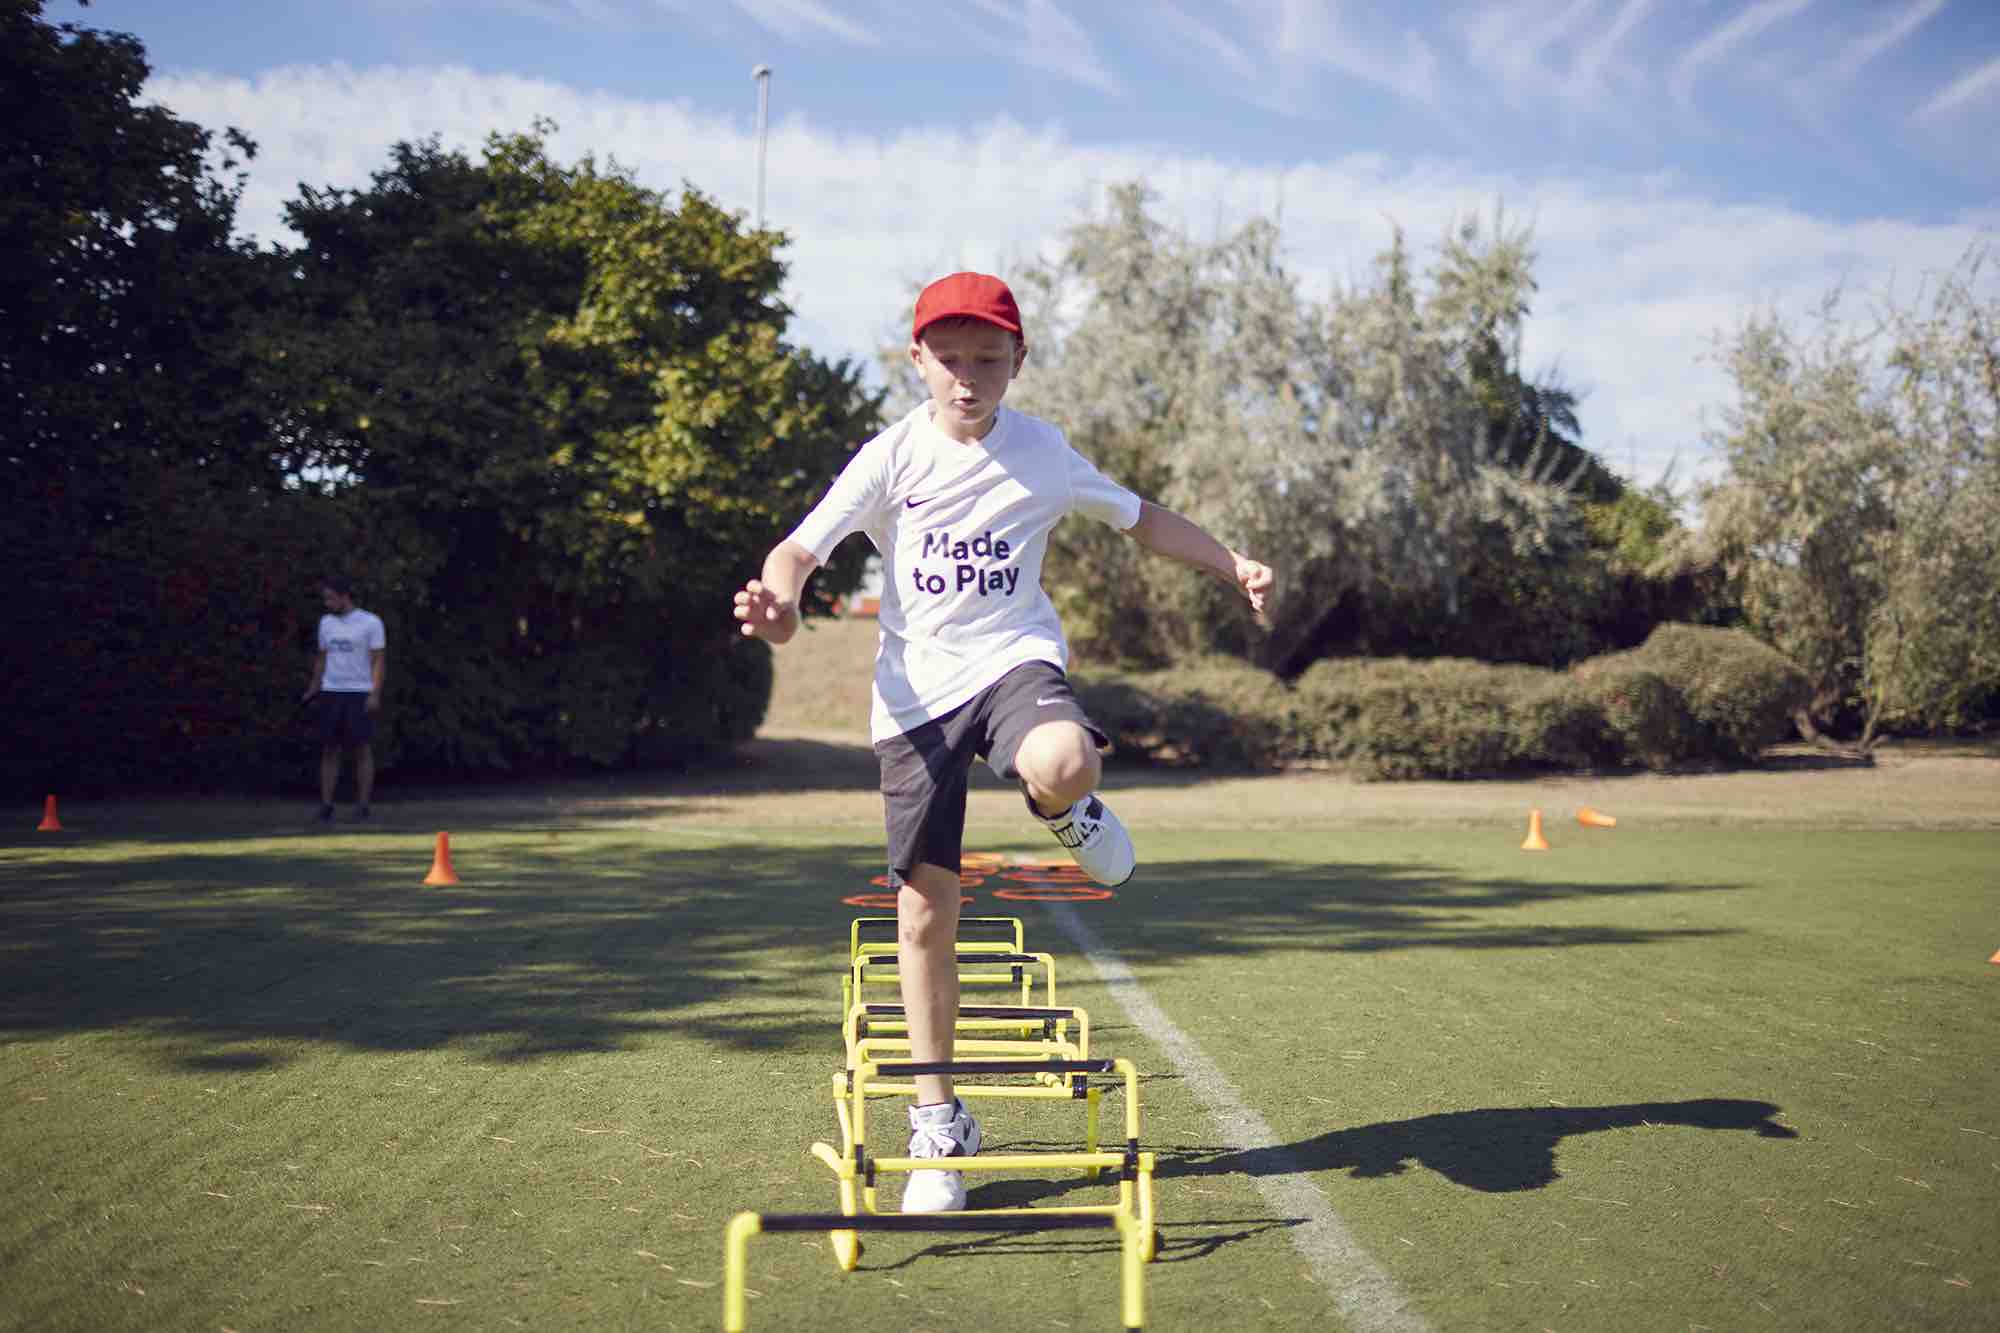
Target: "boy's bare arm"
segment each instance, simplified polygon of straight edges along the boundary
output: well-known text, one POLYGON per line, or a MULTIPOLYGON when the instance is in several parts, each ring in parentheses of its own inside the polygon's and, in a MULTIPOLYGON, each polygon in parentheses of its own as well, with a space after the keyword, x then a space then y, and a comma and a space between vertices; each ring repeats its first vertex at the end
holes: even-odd
POLYGON ((774 548, 764 562, 761 578, 752 580, 734 595, 734 614, 744 635, 762 638, 775 645, 786 643, 797 631, 799 624, 798 604, 807 579, 819 566, 819 560, 802 546, 787 539, 774 548))
POLYGON ((1262 624, 1274 586, 1274 576, 1269 567, 1229 549, 1192 520, 1150 502, 1142 501, 1140 519, 1126 534, 1149 551, 1194 566, 1226 583, 1243 595, 1262 624))

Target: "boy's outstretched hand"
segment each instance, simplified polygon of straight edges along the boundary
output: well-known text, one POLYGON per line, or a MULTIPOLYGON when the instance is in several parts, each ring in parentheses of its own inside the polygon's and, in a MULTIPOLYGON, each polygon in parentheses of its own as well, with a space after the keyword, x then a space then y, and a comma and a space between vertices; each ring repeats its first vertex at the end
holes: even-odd
POLYGON ((748 637, 762 638, 776 646, 790 641, 799 626, 799 616, 796 604, 781 599, 760 581, 753 579, 734 595, 734 616, 740 623, 741 633, 748 637))
POLYGON ((1275 575, 1267 565, 1232 553, 1234 560, 1236 581, 1249 602, 1259 626, 1269 629, 1267 605, 1274 595, 1275 575))

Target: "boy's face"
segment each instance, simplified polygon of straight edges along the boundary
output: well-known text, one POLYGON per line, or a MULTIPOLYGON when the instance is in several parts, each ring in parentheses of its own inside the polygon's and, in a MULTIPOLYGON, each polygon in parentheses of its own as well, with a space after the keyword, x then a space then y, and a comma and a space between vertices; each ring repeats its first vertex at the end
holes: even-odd
POLYGON ((1026 349, 1010 331, 976 320, 951 319, 931 324, 910 347, 911 359, 936 405, 934 423, 949 437, 968 443, 986 435, 1009 386, 1025 361, 1026 349))
POLYGON ((322 586, 321 591, 323 605, 329 613, 344 614, 353 607, 352 594, 340 593, 329 587, 322 586))

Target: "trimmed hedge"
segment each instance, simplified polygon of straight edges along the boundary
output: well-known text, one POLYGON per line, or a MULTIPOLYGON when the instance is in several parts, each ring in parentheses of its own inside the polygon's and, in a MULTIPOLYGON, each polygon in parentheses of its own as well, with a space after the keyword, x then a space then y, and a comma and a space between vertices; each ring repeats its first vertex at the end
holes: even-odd
POLYGON ((1233 658, 1209 657, 1169 670, 1140 673, 1097 672, 1079 675, 1073 683, 1085 710, 1111 737, 1116 753, 1152 764, 1181 767, 1269 768, 1294 756, 1300 722, 1292 693, 1279 677, 1233 658))
POLYGON ((1391 659, 1325 660, 1308 669, 1294 685, 1310 720, 1305 757, 1334 760, 1366 776, 1382 778, 1463 777, 1505 769, 1518 748, 1510 726, 1511 698, 1526 678, 1550 675, 1532 668, 1494 666, 1462 659, 1391 659))
POLYGON ((1586 750, 1599 762, 1641 766, 1658 771, 1700 757, 1696 728, 1681 694, 1660 674, 1627 662, 1600 663, 1597 658, 1576 668, 1563 695, 1594 723, 1596 737, 1586 750))
POLYGON ((1758 753, 1793 733, 1793 716, 1807 703, 1811 691, 1805 675, 1783 655, 1744 631, 1683 624, 1662 624, 1639 648, 1578 664, 1583 674, 1626 663, 1659 674, 1681 698, 1697 733, 1690 746, 1697 754, 1736 763, 1753 762, 1758 753))
POLYGON ((1740 631, 1667 624, 1638 649, 1585 661, 1568 672, 1457 659, 1327 659, 1314 664, 1292 684, 1235 659, 1210 658, 1164 672, 1080 674, 1076 685, 1086 707, 1127 759, 1179 766, 1270 768, 1298 762, 1330 762, 1368 779, 1459 778, 1511 772, 1627 765, 1662 770, 1691 763, 1746 762, 1789 733, 1791 713, 1804 700, 1805 677, 1782 656, 1740 631))

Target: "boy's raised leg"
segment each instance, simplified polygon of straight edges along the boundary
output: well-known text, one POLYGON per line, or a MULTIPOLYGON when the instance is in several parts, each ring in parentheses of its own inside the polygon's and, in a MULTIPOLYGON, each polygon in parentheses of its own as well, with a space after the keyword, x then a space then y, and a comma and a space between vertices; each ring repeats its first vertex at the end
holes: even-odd
POLYGON ((1124 825, 1094 792, 1101 775, 1101 761, 1094 738, 1085 728, 1071 721, 1050 721, 1034 728, 1024 739, 1013 763, 1031 810, 1092 878, 1111 887, 1124 883, 1136 868, 1136 853, 1124 825))

